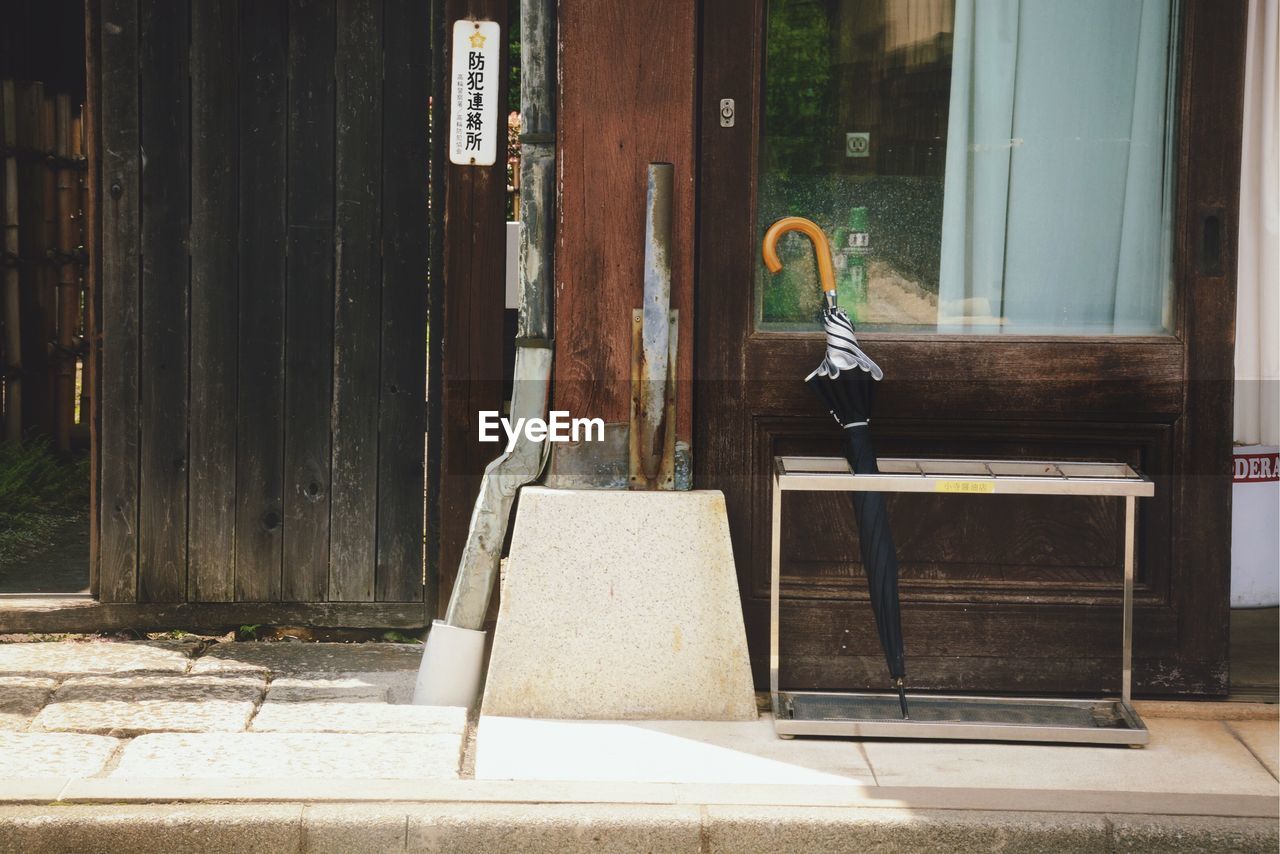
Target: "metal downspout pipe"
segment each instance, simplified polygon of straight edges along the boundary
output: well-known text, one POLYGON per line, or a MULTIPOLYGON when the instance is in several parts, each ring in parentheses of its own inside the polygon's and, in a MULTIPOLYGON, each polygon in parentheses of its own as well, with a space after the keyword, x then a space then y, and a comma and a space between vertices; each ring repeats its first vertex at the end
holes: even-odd
MULTIPOLYGON (((546 417, 553 354, 551 333, 555 190, 555 0, 523 0, 521 7, 521 127, 519 281, 519 306, 511 419, 546 417)), ((487 466, 471 518, 467 538, 445 619, 434 623, 427 642, 413 702, 421 705, 470 705, 478 693, 484 641, 483 624, 497 578, 512 507, 519 489, 541 476, 549 448, 545 441, 531 441, 520 431, 515 446, 487 466)))

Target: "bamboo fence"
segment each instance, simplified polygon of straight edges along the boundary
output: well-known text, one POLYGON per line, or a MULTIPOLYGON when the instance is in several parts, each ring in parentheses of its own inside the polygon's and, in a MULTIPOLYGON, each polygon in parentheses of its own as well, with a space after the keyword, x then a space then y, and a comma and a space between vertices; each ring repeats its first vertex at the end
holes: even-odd
POLYGON ((48 437, 62 453, 87 442, 91 372, 85 370, 87 355, 87 258, 84 229, 87 194, 84 125, 81 106, 64 94, 46 94, 42 83, 5 80, 0 81, 0 144, 3 252, 0 258, 3 285, 0 322, 0 439, 15 440, 38 435, 48 437))

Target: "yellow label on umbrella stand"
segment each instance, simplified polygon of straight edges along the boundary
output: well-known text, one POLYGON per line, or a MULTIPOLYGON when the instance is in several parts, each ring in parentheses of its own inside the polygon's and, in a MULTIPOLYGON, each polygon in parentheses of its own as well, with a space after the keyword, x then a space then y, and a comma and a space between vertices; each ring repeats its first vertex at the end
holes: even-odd
POLYGON ((939 480, 934 491, 948 493, 989 494, 994 493, 996 484, 992 481, 958 480, 939 480))

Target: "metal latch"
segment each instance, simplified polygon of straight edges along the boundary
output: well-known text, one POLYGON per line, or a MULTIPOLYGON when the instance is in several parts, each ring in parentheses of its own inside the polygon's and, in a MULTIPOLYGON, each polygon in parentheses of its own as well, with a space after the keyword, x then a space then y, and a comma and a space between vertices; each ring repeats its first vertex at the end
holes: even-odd
POLYGON ((735 122, 735 103, 733 98, 720 99, 719 115, 721 127, 730 128, 734 126, 735 122))

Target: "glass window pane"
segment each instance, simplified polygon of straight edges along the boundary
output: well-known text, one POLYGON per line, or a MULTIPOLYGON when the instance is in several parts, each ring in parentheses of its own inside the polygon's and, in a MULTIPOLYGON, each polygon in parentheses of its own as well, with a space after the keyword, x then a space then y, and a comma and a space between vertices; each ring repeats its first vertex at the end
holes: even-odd
MULTIPOLYGON (((817 222, 833 241, 840 303, 863 330, 995 334, 1165 334, 1172 328, 1171 232, 1177 0, 769 0, 758 201, 758 235, 782 215, 802 215, 817 222)), ((821 299, 811 247, 795 234, 782 240, 783 271, 775 276, 758 264, 756 312, 760 329, 812 331, 821 299)))

